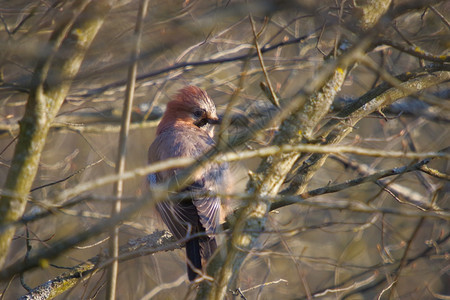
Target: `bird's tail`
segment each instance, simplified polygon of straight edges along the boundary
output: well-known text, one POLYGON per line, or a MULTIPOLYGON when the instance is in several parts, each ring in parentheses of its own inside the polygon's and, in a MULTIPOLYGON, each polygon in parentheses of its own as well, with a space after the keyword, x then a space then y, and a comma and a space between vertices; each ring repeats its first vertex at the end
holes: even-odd
POLYGON ((202 270, 202 257, 206 262, 217 248, 217 244, 215 239, 208 238, 206 239, 201 239, 195 238, 186 242, 186 256, 190 263, 187 264, 187 271, 189 280, 192 281, 199 275, 195 270, 202 270))
POLYGON ((186 256, 190 263, 187 264, 187 271, 189 280, 192 281, 196 278, 198 274, 195 271, 195 269, 200 270, 202 269, 201 257, 200 252, 200 248, 199 239, 195 238, 186 242, 186 256))

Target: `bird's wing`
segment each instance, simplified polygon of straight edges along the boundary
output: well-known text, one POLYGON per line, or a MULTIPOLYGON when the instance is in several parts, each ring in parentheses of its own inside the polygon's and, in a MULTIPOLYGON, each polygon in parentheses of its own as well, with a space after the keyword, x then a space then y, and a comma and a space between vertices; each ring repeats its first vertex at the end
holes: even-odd
MULTIPOLYGON (((184 190, 191 192, 191 201, 184 201, 177 203, 170 201, 165 201, 157 204, 157 208, 164 222, 169 228, 174 235, 178 238, 183 238, 190 229, 194 232, 202 231, 197 226, 201 224, 204 230, 211 235, 214 233, 219 223, 220 213, 220 201, 219 197, 213 196, 204 196, 208 193, 213 194, 217 194, 217 187, 221 184, 222 174, 222 167, 215 164, 211 164, 205 167, 197 174, 194 182, 184 190)), ((186 128, 185 130, 174 130, 161 133, 154 141, 149 150, 149 161, 150 163, 175 157, 198 157, 211 148, 214 143, 212 139, 204 132, 199 130, 186 128)), ((170 169, 147 176, 150 185, 166 181, 176 175, 178 169, 170 169)))
POLYGON ((193 183, 189 188, 194 193, 203 195, 199 196, 193 197, 194 201, 193 202, 197 209, 200 221, 207 233, 211 235, 215 233, 220 221, 221 200, 218 194, 225 191, 225 185, 227 184, 228 166, 227 164, 221 164, 211 163, 202 169, 201 178, 193 183))
POLYGON ((157 203, 156 207, 163 221, 176 238, 180 239, 184 238, 189 235, 200 231, 197 210, 195 206, 191 203, 177 203, 173 201, 164 201, 157 203))

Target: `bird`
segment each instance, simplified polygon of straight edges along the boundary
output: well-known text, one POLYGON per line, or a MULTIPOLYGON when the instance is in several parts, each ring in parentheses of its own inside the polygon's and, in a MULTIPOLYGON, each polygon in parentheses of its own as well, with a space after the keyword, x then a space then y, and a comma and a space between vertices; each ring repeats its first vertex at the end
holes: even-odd
MULTIPOLYGON (((187 269, 188 279, 192 282, 197 278, 202 268, 217 248, 217 241, 215 235, 219 227, 221 206, 220 198, 216 196, 227 180, 228 172, 228 166, 224 164, 209 163, 193 175, 192 183, 181 191, 186 193, 190 196, 178 201, 172 200, 165 200, 156 204, 156 209, 164 222, 174 236, 178 239, 184 239, 189 235, 201 233, 201 236, 189 239, 185 243, 187 262, 187 269)), ((214 137, 214 125, 220 124, 220 119, 217 114, 215 104, 203 89, 192 85, 181 88, 168 104, 156 131, 156 136, 148 151, 148 164, 171 158, 182 157, 198 158, 215 146, 214 137)), ((151 187, 169 180, 178 174, 182 169, 178 168, 152 173, 147 176, 147 181, 151 187)))

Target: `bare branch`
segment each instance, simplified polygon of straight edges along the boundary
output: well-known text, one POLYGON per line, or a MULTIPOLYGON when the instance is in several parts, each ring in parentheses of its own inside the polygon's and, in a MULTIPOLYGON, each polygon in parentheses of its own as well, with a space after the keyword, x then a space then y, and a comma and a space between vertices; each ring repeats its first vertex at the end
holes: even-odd
MULTIPOLYGON (((51 124, 67 94, 72 80, 78 71, 85 53, 100 27, 112 4, 109 0, 92 2, 81 0, 75 2, 67 18, 64 18, 63 22, 54 32, 50 39, 49 43, 51 54, 39 61, 32 80, 33 89, 30 94, 24 116, 20 124, 21 128, 11 167, 9 171, 3 191, 7 191, 0 199, 0 226, 16 220, 22 216, 26 203, 26 198, 38 168, 38 163, 45 144, 47 134, 51 124), (58 50, 65 54, 60 57, 54 56, 58 50), (70 29, 73 34, 68 34, 70 29)), ((14 233, 14 227, 0 232, 0 267, 4 264, 10 243, 14 233)))

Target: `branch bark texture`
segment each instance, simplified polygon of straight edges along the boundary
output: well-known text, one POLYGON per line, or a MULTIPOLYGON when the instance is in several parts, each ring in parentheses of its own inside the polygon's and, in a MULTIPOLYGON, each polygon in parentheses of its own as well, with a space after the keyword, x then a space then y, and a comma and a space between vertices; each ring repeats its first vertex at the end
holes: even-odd
MULTIPOLYGON (((72 81, 80 67, 86 52, 112 6, 113 1, 102 0, 94 1, 79 0, 74 3, 71 10, 64 15, 61 22, 51 36, 48 43, 50 53, 44 53, 43 58, 39 61, 32 78, 32 86, 24 115, 20 123, 20 131, 11 166, 5 183, 0 201, 0 226, 18 220, 22 215, 26 205, 28 194, 37 171, 41 154, 44 147, 48 131, 68 92, 72 81)), ((13 226, 0 232, 0 267, 4 265, 10 244, 15 231, 13 226)))

